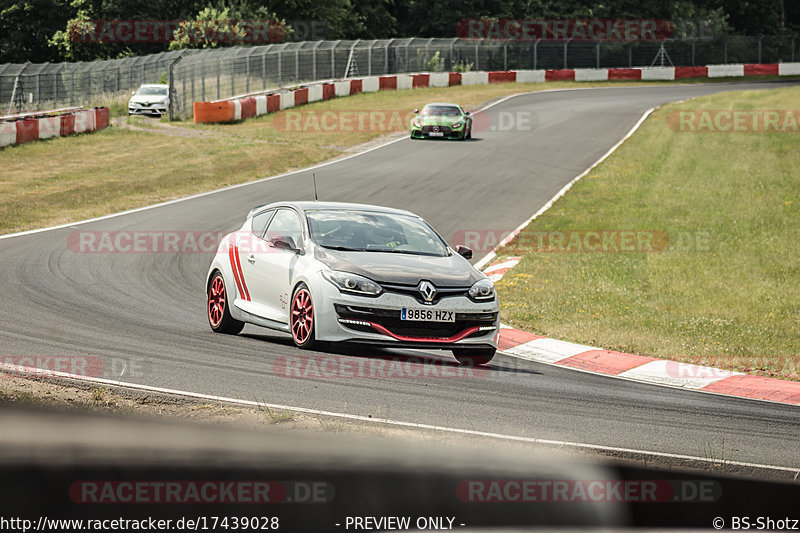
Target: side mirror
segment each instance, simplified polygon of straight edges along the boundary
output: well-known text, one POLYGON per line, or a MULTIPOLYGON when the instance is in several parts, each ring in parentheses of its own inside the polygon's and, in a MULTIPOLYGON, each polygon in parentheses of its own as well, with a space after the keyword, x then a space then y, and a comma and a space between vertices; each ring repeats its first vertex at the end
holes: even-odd
POLYGON ((469 111, 465 111, 465 116, 471 116, 471 113, 469 111))
POLYGON ((290 236, 280 236, 273 238, 270 242, 274 248, 290 251, 297 253, 301 251, 290 236))
POLYGON ((413 113, 417 114, 419 113, 419 109, 417 108, 418 109, 414 109, 413 113))
POLYGON ((134 95, 136 94, 136 90, 135 89, 131 91, 131 94, 134 95))
POLYGON ((456 252, 467 260, 472 259, 473 255, 473 251, 469 248, 463 245, 458 245, 456 248, 456 252))

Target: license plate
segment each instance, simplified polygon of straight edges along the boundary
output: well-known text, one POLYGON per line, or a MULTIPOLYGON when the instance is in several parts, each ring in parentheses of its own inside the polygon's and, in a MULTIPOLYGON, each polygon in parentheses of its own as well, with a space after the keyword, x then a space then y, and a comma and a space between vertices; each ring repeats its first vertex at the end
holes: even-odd
POLYGON ((431 132, 430 131, 429 136, 434 137, 443 137, 445 133, 441 132, 431 132))
POLYGON ((402 308, 401 313, 401 320, 408 321, 442 322, 455 322, 455 312, 442 310, 428 309, 414 309, 402 308))

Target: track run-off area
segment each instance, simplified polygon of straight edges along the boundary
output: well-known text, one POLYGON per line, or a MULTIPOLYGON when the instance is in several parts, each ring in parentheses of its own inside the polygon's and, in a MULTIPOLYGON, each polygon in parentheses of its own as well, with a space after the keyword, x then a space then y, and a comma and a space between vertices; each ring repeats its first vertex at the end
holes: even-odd
MULTIPOLYGON (((237 229, 252 206, 282 200, 313 199, 311 172, 305 170, 116 216, 0 239, 0 273, 4 282, 0 320, 0 356, 86 358, 96 362, 96 377, 119 382, 276 405, 523 438, 537 439, 793 468, 800 466, 800 450, 796 445, 800 408, 673 389, 584 373, 522 360, 499 352, 487 369, 459 370, 449 352, 347 348, 326 352, 305 352, 294 348, 289 337, 248 325, 239 336, 215 335, 209 328, 205 313, 205 277, 211 257, 208 253, 82 253, 73 246, 76 232, 227 232, 237 229), (313 373, 304 361, 334 361, 355 375, 313 373), (381 376, 395 359, 403 369, 403 375, 381 376)), ((722 91, 781 88, 797 82, 770 81, 545 91, 506 98, 486 110, 491 125, 524 112, 532 128, 488 128, 464 142, 424 142, 405 139, 315 168, 320 200, 368 203, 407 209, 425 217, 446 239, 465 231, 515 229, 618 142, 650 107, 722 91)))

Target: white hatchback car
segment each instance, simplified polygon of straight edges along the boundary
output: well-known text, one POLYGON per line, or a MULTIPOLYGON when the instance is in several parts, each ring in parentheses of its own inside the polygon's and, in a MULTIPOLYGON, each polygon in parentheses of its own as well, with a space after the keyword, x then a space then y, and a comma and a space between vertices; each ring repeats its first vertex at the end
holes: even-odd
POLYGON ((499 329, 499 309, 493 283, 468 262, 473 252, 464 246, 453 249, 423 219, 407 211, 367 205, 320 202, 287 202, 253 208, 239 230, 224 236, 207 274, 207 317, 214 332, 236 334, 248 323, 290 333, 297 347, 308 348, 318 341, 355 342, 402 347, 450 349, 461 364, 487 364, 495 354, 499 329))
POLYGON ((145 84, 135 91, 128 104, 128 111, 129 115, 139 114, 162 115, 168 113, 170 100, 169 93, 169 84, 145 84))

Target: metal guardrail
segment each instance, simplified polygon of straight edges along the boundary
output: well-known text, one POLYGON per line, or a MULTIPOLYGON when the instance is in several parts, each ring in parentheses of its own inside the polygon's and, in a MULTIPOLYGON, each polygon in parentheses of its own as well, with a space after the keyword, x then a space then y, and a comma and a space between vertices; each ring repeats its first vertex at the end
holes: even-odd
POLYGON ((170 82, 173 87, 173 113, 177 116, 190 116, 193 101, 209 101, 316 80, 424 71, 589 68, 627 67, 658 65, 690 66, 711 64, 792 62, 800 60, 796 35, 783 36, 731 37, 719 39, 667 40, 662 42, 560 41, 474 41, 459 39, 412 38, 377 40, 293 42, 260 46, 243 46, 198 50, 190 49, 122 59, 78 63, 0 64, 0 108, 9 112, 81 105, 87 106, 126 101, 132 90, 144 83, 170 82))

